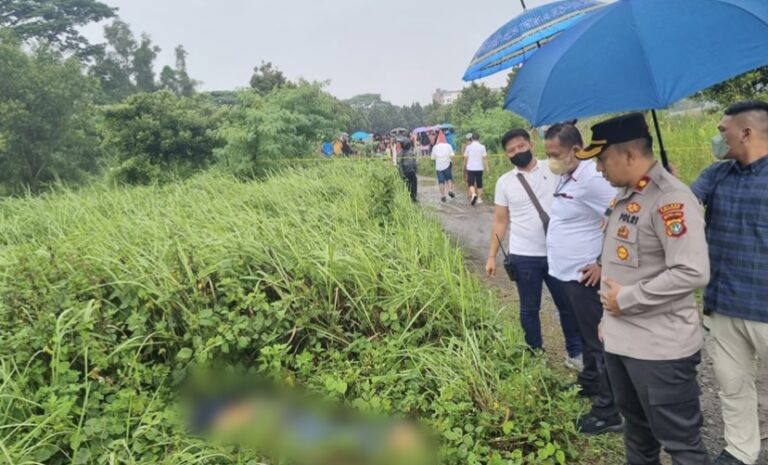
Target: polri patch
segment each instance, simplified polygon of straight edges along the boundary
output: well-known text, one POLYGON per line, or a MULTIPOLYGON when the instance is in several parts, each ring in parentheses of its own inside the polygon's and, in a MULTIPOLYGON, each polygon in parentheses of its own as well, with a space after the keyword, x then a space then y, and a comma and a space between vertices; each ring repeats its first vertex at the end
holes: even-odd
POLYGON ((635 202, 632 202, 628 204, 627 209, 628 212, 634 214, 640 212, 642 207, 639 203, 635 202))
POLYGON ((619 237, 623 239, 628 239, 630 234, 630 230, 628 226, 624 225, 622 225, 618 230, 618 237, 619 237))
POLYGON ((659 212, 665 224, 665 232, 668 237, 680 237, 686 234, 687 230, 684 215, 684 203, 670 203, 659 208, 659 212))
POLYGON ((619 219, 622 222, 624 222, 632 225, 636 225, 639 221, 639 217, 635 215, 633 215, 626 213, 621 213, 619 219))
POLYGON ((629 259, 630 255, 629 250, 624 246, 619 246, 617 249, 617 257, 622 261, 626 261, 629 259))

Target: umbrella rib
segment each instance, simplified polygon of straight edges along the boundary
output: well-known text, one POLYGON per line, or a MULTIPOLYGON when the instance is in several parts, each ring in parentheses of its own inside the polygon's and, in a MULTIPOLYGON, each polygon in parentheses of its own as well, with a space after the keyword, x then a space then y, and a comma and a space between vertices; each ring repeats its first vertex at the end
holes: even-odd
MULTIPOLYGON (((577 32, 579 37, 588 31, 589 27, 584 26, 583 24, 592 19, 593 23, 597 21, 597 17, 606 15, 611 9, 611 5, 608 5, 594 13, 592 17, 585 19, 581 25, 583 30, 577 32)), ((558 68, 562 63, 559 59, 552 68, 552 70, 547 77, 543 86, 541 87, 542 93, 540 100, 543 99, 544 91, 549 85, 550 80, 554 74, 554 70, 558 68)), ((564 53, 569 50, 577 43, 574 39, 566 48, 564 52, 561 53, 561 57, 564 53)), ((531 58, 531 60, 539 59, 542 54, 540 50, 539 53, 531 58)), ((570 30, 564 32, 574 34, 574 29, 570 29, 570 30)), ((541 118, 537 116, 536 120, 540 120, 541 118)), ((523 65, 523 70, 526 68, 523 65)))

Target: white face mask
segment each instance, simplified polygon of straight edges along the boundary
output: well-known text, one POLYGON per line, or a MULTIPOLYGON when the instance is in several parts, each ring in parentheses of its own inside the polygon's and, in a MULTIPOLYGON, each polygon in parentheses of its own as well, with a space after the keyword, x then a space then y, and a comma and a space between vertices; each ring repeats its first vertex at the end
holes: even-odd
POLYGON ((714 157, 719 160, 724 160, 726 156, 727 156, 731 149, 730 147, 720 133, 712 138, 711 142, 712 148, 712 152, 714 157))

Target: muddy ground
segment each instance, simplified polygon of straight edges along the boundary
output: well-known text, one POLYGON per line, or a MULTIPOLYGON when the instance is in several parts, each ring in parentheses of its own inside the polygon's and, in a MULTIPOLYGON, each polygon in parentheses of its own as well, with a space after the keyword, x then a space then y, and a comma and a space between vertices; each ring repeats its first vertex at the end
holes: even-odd
MULTIPOLYGON (((419 202, 425 210, 434 213, 447 233, 456 239, 457 243, 464 251, 469 268, 478 273, 487 284, 495 289, 503 300, 513 308, 517 308, 517 296, 514 288, 501 268, 495 278, 486 277, 484 271, 489 245, 493 212, 492 202, 470 206, 465 193, 457 191, 457 198, 444 203, 440 202, 438 190, 434 179, 420 176, 418 190, 419 202)), ((713 373, 712 362, 705 349, 702 363, 699 368, 699 380, 702 390, 701 404, 705 420, 703 435, 711 455, 716 456, 724 448, 723 428, 717 382, 713 373)), ((553 365, 562 365, 565 355, 563 339, 553 302, 545 292, 541 311, 542 330, 547 357, 553 365)), ((768 431, 768 364, 764 361, 760 369, 758 383, 760 406, 761 429, 765 435, 768 431)), ((764 440, 760 458, 757 463, 768 465, 768 441, 764 440)), ((501 255, 497 259, 497 264, 501 267, 501 255)))

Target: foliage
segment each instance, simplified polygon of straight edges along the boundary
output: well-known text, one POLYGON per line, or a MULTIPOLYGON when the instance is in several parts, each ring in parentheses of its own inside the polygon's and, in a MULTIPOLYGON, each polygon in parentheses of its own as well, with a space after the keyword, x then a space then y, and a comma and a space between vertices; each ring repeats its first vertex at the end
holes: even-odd
POLYGON ((350 129, 382 134, 388 134, 391 129, 403 127, 409 130, 426 124, 426 116, 424 110, 418 102, 408 106, 396 106, 389 102, 381 100, 381 94, 360 94, 344 101, 356 112, 350 129))
POLYGON ((36 40, 42 43, 47 43, 62 51, 69 51, 87 55, 93 50, 87 40, 78 30, 81 26, 113 17, 116 9, 96 0, 0 0, 0 28, 11 28, 21 40, 36 40))
POLYGON ((231 172, 241 175, 260 174, 274 165, 279 159, 305 157, 316 152, 321 141, 332 139, 349 126, 352 118, 350 108, 326 92, 323 84, 300 81, 296 86, 278 88, 264 96, 252 90, 240 93, 240 105, 232 108, 225 123, 219 131, 219 135, 226 141, 226 146, 217 152, 217 157, 221 165, 231 172))
POLYGON ((738 101, 758 98, 759 99, 768 100, 768 66, 753 70, 714 86, 700 93, 699 98, 709 101, 714 101, 725 107, 738 101))
POLYGON ((97 84, 82 74, 80 64, 74 59, 63 59, 59 53, 42 46, 27 54, 19 42, 6 34, 0 36, 0 135, 4 142, 0 148, 0 181, 6 193, 35 192, 56 181, 73 182, 82 181, 87 174, 97 171, 98 139, 91 114, 91 103, 97 84))
POLYGON ((7 463, 170 464, 213 464, 256 463, 256 457, 245 451, 211 446, 187 434, 175 407, 177 389, 193 367, 224 366, 236 374, 247 370, 278 381, 284 381, 365 411, 417 418, 438 433, 444 464, 573 464, 579 440, 571 420, 579 408, 572 394, 559 392, 560 380, 545 367, 545 358, 529 356, 519 331, 505 324, 497 302, 466 269, 461 253, 442 232, 438 224, 413 207, 396 172, 388 164, 333 164, 307 171, 285 172, 267 183, 239 183, 230 178, 207 175, 186 183, 125 190, 96 189, 0 204, 0 366, 0 452, 7 463))
POLYGON ((114 152, 117 165, 111 170, 110 175, 114 180, 131 184, 144 184, 186 177, 195 172, 209 166, 213 160, 213 150, 221 144, 214 131, 218 125, 218 115, 213 107, 201 98, 178 97, 169 91, 165 90, 150 94, 139 94, 129 97, 122 103, 104 109, 105 146, 114 152))
POLYGON ((116 103, 133 94, 141 92, 152 92, 158 89, 167 89, 178 95, 189 97, 193 95, 198 82, 189 76, 186 65, 187 52, 180 44, 175 50, 176 67, 164 66, 157 82, 154 67, 156 58, 161 49, 152 43, 151 36, 142 33, 140 40, 136 39, 128 24, 118 19, 103 28, 107 43, 99 46, 94 56, 94 62, 90 69, 91 74, 100 80, 103 93, 101 103, 116 103))
POLYGON ((293 85, 277 67, 273 67, 272 63, 262 61, 260 65, 254 68, 254 72, 250 79, 250 87, 262 96, 282 87, 293 85))

